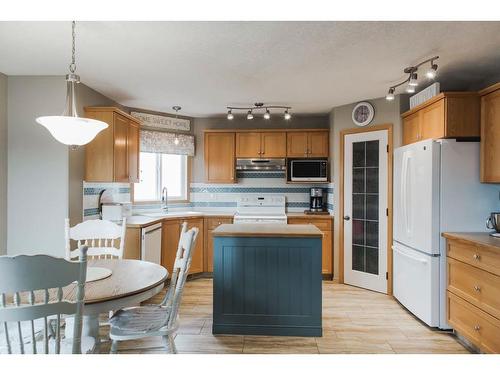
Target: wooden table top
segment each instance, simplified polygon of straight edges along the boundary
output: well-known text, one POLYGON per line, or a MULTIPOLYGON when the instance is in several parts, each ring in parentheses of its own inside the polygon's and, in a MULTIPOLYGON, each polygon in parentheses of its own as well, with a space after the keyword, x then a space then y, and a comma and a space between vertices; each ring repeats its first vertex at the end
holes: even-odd
MULTIPOLYGON (((112 275, 104 279, 85 283, 85 304, 90 304, 103 302, 121 298, 139 293, 153 288, 165 282, 168 276, 167 270, 163 267, 157 264, 136 260, 115 259, 111 260, 90 260, 87 267, 104 267, 112 270, 112 275)), ((75 300, 76 290, 76 284, 63 288, 64 298, 75 300)))
POLYGON ((228 237, 322 237, 322 233, 316 226, 309 224, 304 225, 300 224, 272 224, 268 223, 264 224, 260 223, 255 224, 245 223, 243 224, 223 224, 219 226, 212 232, 214 237, 219 237, 223 236, 228 237))

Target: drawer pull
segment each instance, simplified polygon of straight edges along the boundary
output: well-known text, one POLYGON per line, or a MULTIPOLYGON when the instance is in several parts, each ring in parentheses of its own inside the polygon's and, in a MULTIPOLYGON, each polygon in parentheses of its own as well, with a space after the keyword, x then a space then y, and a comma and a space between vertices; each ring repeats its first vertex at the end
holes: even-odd
POLYGON ((475 331, 479 331, 481 327, 479 326, 481 325, 475 325, 474 328, 475 331))
POLYGON ((481 258, 479 254, 477 254, 477 253, 473 255, 473 259, 476 260, 480 260, 480 258, 481 258))
POLYGON ((481 291, 481 287, 477 285, 476 286, 475 284, 474 289, 476 292, 480 292, 481 291))

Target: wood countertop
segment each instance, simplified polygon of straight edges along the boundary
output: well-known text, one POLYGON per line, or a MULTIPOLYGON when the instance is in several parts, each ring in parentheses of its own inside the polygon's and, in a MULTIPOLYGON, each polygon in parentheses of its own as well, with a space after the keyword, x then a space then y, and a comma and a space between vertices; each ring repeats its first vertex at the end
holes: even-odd
POLYGON ((251 224, 245 223, 247 224, 223 224, 213 230, 213 236, 218 237, 322 237, 322 233, 318 228, 313 225, 309 224, 304 225, 300 224, 251 224))
POLYGON ((441 235, 448 239, 465 241, 470 243, 484 245, 484 246, 497 248, 500 252, 500 238, 491 236, 490 237, 489 232, 445 232, 441 235))

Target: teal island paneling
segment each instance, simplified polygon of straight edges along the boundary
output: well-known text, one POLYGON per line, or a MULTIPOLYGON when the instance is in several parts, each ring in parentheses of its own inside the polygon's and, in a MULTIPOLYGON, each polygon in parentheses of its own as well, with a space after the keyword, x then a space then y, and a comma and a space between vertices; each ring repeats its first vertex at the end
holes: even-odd
POLYGON ((291 336, 311 336, 318 337, 322 335, 322 313, 321 237, 214 237, 214 271, 213 334, 241 334, 291 336))

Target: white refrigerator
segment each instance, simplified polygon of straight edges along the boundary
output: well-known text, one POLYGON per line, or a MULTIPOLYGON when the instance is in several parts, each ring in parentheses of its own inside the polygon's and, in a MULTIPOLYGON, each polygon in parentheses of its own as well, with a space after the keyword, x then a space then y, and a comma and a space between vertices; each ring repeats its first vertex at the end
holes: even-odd
POLYGON ((459 142, 455 140, 426 140, 398 148, 394 151, 393 222, 393 290, 395 298, 417 317, 431 327, 448 328, 446 317, 446 254, 445 241, 441 236, 441 232, 487 232, 485 221, 491 211, 497 211, 500 205, 499 195, 500 185, 480 184, 480 175, 479 142, 459 142))

